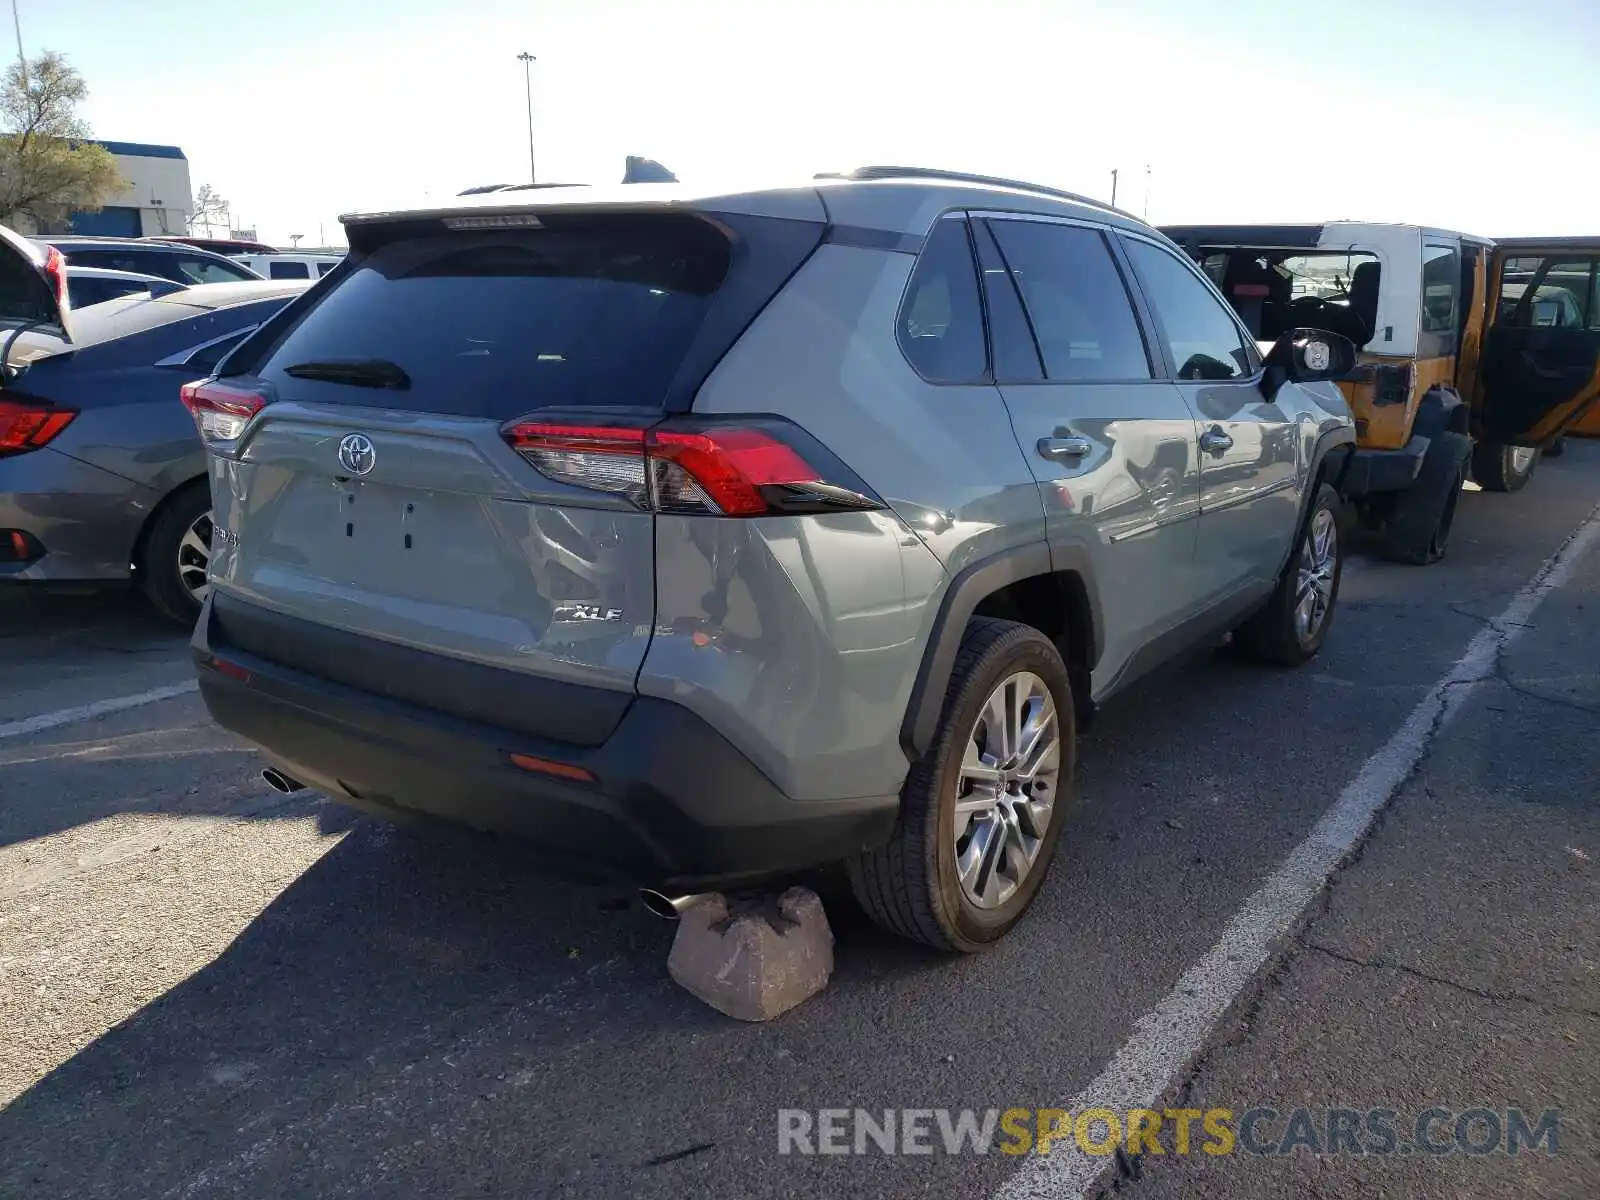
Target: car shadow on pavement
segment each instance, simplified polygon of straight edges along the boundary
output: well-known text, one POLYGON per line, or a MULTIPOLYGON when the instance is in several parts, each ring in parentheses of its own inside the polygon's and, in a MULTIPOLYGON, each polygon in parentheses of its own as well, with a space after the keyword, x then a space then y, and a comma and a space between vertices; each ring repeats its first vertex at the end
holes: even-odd
MULTIPOLYGON (((602 1042, 624 1064, 632 1047, 665 1042, 680 1047, 765 1036, 706 1007, 670 982, 664 964, 675 926, 645 912, 626 890, 558 883, 534 874, 516 844, 477 836, 425 837, 323 805, 322 828, 350 833, 269 904, 215 960, 140 1009, 37 1082, 0 1114, 0 1196, 257 1195, 277 1156, 297 1168, 340 1139, 332 1127, 349 1123, 364 1133, 388 1106, 407 1138, 422 1136, 426 1121, 415 1113, 445 1094, 490 1098, 515 1090, 523 1104, 540 1104, 540 1086, 575 1086, 586 1104, 609 1100, 561 1075, 561 1064, 602 1042)), ((873 974, 938 969, 946 960, 881 934, 842 904, 829 905, 854 959, 871 959, 873 974)), ((336 1192, 357 1182, 332 1165, 323 1180, 336 1192)), ((356 1152, 348 1169, 360 1174, 378 1147, 356 1152)))
POLYGON ((187 636, 183 629, 157 614, 137 591, 122 587, 79 591, 50 588, 11 588, 0 591, 0 645, 15 639, 26 639, 34 645, 41 639, 57 640, 85 637, 112 645, 153 640, 172 642, 187 636))

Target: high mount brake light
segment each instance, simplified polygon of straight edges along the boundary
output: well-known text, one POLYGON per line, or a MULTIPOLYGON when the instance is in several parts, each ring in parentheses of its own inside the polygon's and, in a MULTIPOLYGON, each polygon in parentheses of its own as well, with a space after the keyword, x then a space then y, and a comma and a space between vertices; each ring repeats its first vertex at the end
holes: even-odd
POLYGON ((251 420, 267 403, 267 396, 259 391, 227 384, 217 380, 207 379, 184 384, 180 390, 182 402, 192 415, 204 443, 208 446, 235 441, 251 420))
POLYGON ((773 430, 758 425, 733 423, 689 429, 595 426, 519 420, 502 430, 506 441, 544 475, 561 482, 623 496, 641 510, 740 517, 796 513, 861 510, 881 507, 878 501, 845 483, 829 480, 803 452, 773 430))
POLYGON ((45 446, 65 428, 77 415, 75 411, 37 402, 0 400, 0 455, 20 454, 45 446))

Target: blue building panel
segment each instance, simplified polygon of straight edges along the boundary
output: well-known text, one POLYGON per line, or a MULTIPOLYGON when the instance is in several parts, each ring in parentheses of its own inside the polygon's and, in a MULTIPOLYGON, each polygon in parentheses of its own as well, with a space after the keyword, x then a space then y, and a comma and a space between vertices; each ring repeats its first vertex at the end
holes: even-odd
POLYGON ((180 147, 163 145, 115 141, 97 141, 98 144, 114 154, 123 156, 185 160, 186 157, 180 147))
POLYGON ((137 207, 107 206, 96 212, 76 212, 69 215, 70 232, 81 235, 115 237, 138 237, 142 235, 141 211, 137 207))

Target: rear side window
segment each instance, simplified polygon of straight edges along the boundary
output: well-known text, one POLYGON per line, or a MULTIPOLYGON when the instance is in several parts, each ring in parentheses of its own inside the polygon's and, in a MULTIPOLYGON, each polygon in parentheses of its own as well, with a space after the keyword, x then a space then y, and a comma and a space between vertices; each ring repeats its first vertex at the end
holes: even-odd
POLYGON ((989 222, 1025 303, 1048 379, 1065 382, 1151 379, 1152 373, 1131 301, 1101 233, 1091 228, 1033 221, 1008 219, 989 222))
POLYGON ((937 222, 914 269, 900 312, 897 331, 900 345, 914 369, 928 382, 951 384, 983 382, 988 369, 977 277, 965 219, 948 217, 937 222))
POLYGON ((317 265, 317 273, 319 277, 328 274, 337 264, 333 262, 319 262, 317 265))
POLYGON ((310 279, 310 272, 309 265, 303 262, 287 261, 273 261, 268 264, 269 278, 276 279, 310 279))
POLYGON ((173 256, 181 282, 198 284, 234 282, 250 278, 249 274, 228 261, 199 256, 173 256))
POLYGON ((606 218, 554 229, 426 234, 383 243, 367 254, 273 348, 259 373, 286 396, 298 395, 323 401, 505 419, 542 408, 569 406, 660 406, 730 265, 727 239, 707 222, 688 217, 606 218), (297 364, 351 358, 393 363, 409 377, 409 388, 384 390, 297 378, 286 371, 297 364))
POLYGON ((133 252, 121 251, 73 250, 66 254, 68 263, 101 269, 106 269, 175 278, 172 269, 158 270, 159 261, 151 261, 154 256, 133 252))
POLYGON ((69 296, 72 307, 83 308, 123 296, 149 290, 137 281, 121 281, 79 277, 69 279, 69 296))

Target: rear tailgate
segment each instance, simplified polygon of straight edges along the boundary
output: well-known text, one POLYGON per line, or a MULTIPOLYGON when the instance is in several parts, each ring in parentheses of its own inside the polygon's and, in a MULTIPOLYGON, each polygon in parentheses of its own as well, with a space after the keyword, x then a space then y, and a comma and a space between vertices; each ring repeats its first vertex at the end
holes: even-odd
POLYGON ((821 225, 767 218, 719 218, 661 213, 561 213, 520 228, 452 229, 439 219, 362 232, 351 265, 289 328, 270 332, 271 344, 240 351, 251 373, 221 383, 259 392, 268 400, 234 443, 212 443, 218 535, 213 561, 216 612, 239 647, 327 678, 466 716, 590 745, 604 739, 622 716, 651 636, 654 617, 654 517, 627 491, 574 486, 540 471, 508 444, 502 429, 518 417, 593 425, 651 425, 684 399, 819 238, 821 225), (382 647, 273 633, 271 616, 375 639, 382 647), (563 712, 547 685, 585 684, 613 697, 563 712), (770 234, 786 267, 749 250, 770 234), (506 671, 533 691, 505 691, 506 671))

